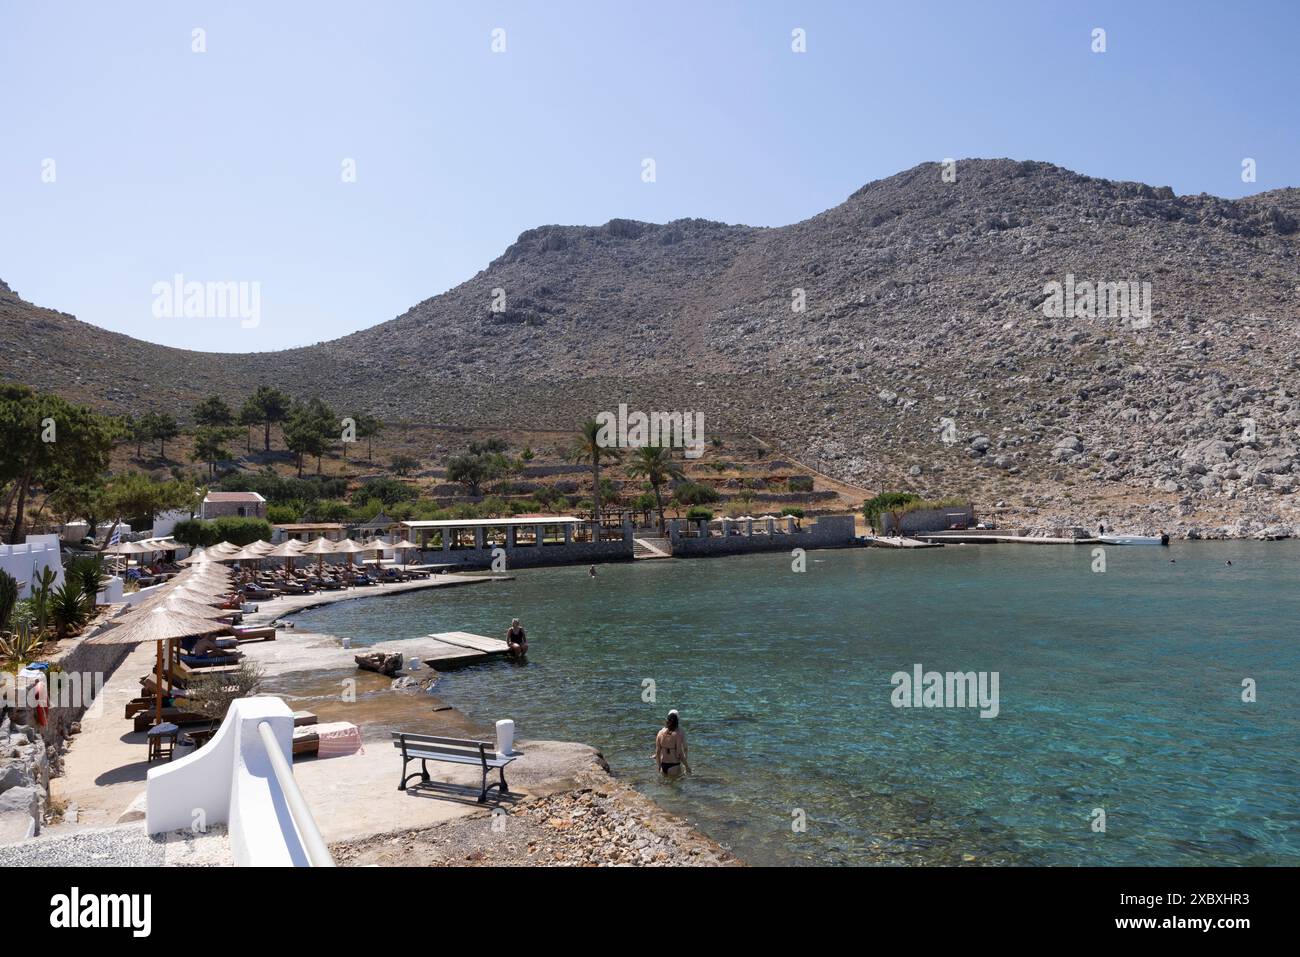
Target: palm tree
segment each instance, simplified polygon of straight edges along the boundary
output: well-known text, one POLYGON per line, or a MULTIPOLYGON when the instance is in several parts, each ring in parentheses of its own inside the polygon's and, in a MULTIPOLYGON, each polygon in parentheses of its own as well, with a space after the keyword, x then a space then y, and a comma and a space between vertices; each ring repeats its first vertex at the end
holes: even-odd
POLYGON ((653 446, 639 447, 632 461, 627 468, 627 474, 631 477, 645 479, 651 486, 655 497, 659 520, 659 528, 661 535, 664 527, 664 510, 661 487, 669 481, 685 479, 685 474, 681 466, 671 458, 671 451, 666 448, 653 446))
POLYGON ((616 462, 622 459, 621 451, 615 447, 604 445, 599 441, 601 426, 594 420, 589 420, 583 424, 570 450, 570 461, 576 464, 590 463, 592 471, 594 511, 597 522, 601 521, 601 489, 600 468, 602 461, 616 462))

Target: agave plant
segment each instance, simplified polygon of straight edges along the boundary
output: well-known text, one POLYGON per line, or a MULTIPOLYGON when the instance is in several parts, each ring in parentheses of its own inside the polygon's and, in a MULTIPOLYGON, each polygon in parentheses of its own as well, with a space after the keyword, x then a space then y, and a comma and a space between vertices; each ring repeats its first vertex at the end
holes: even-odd
POLYGON ((36 657, 43 642, 40 634, 32 631, 29 623, 22 623, 13 634, 0 635, 0 659, 8 659, 17 663, 25 663, 36 657))
POLYGON ((89 617, 86 607, 86 598, 79 581, 69 580, 49 594, 49 613, 55 624, 57 634, 61 639, 85 623, 89 617))

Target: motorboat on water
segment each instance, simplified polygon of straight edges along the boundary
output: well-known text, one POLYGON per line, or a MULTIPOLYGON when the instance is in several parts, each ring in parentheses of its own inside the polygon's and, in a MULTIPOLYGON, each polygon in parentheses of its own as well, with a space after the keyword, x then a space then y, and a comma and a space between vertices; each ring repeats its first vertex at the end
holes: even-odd
POLYGON ((1168 535, 1164 534, 1156 536, 1124 535, 1102 534, 1097 536, 1101 543, 1111 545, 1130 545, 1167 546, 1169 542, 1168 535))

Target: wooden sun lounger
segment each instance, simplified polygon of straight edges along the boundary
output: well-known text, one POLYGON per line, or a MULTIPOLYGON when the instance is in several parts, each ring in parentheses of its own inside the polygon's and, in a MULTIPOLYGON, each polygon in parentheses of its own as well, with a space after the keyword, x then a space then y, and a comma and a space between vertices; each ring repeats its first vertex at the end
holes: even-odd
POLYGON ((265 640, 275 640, 277 630, 272 626, 254 627, 233 626, 235 637, 239 642, 265 640))

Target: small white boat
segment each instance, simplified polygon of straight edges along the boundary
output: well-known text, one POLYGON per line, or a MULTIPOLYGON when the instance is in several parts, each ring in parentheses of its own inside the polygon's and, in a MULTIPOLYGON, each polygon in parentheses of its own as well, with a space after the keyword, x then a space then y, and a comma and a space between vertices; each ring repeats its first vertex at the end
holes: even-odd
POLYGON ((1098 540, 1104 544, 1115 545, 1135 545, 1158 546, 1168 544, 1168 536, 1108 535, 1099 535, 1098 540))

